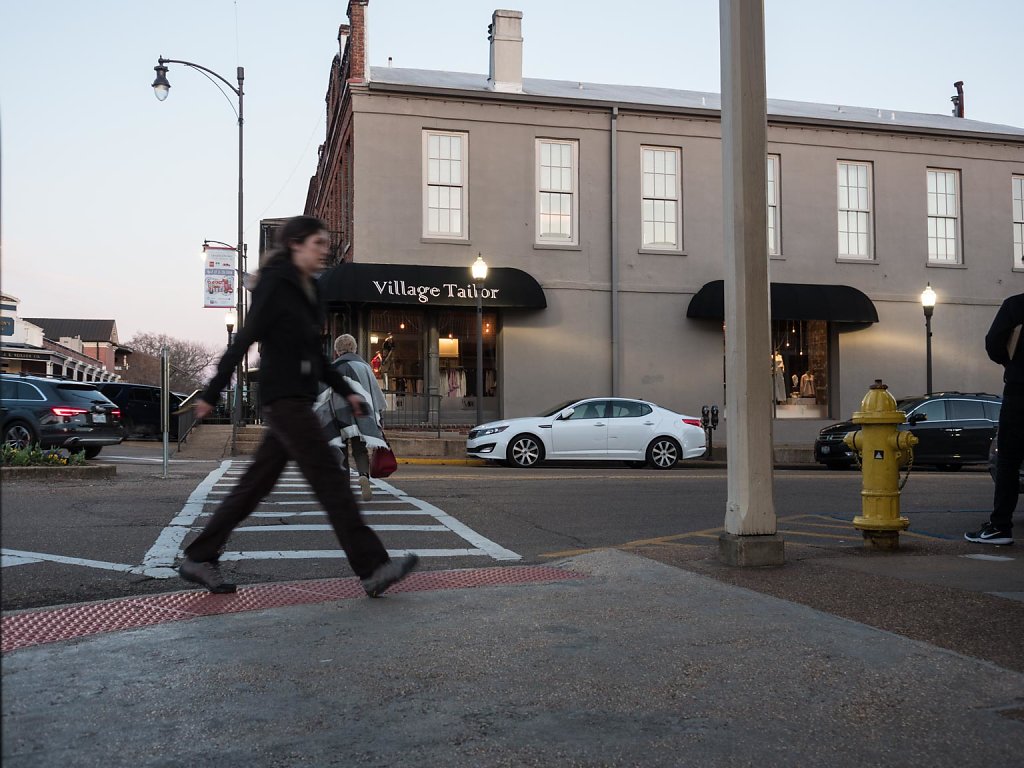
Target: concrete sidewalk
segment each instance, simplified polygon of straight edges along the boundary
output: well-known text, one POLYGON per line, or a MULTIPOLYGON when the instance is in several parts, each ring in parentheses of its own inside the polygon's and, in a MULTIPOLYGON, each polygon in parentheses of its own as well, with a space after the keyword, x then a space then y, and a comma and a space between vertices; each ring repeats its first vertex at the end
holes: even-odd
MULTIPOLYGON (((3 657, 3 764, 12 768, 200 765, 237 766, 804 766, 1019 766, 1024 748, 1024 673, 632 554, 604 550, 558 562, 566 578, 536 583, 397 592, 381 600, 343 599, 214 615, 18 650, 3 657)), ((247 588, 232 597, 191 593, 193 605, 245 603, 247 588)))
MULTIPOLYGON (((197 590, 3 615, 3 764, 17 768, 60 766, 368 766, 1011 766, 1024 764, 1024 555, 1019 548, 908 536, 896 553, 786 543, 786 565, 768 569, 732 569, 718 562, 717 543, 639 542, 629 547, 565 554, 554 563, 415 573, 381 600, 366 600, 354 578, 245 586, 232 596, 197 590)), ((181 456, 222 458, 225 428, 206 427, 191 438, 181 456)))

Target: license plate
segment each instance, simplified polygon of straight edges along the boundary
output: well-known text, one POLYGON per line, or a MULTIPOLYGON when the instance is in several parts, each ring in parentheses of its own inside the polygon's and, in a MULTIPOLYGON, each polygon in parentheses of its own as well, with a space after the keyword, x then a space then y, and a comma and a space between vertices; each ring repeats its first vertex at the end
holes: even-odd
POLYGON ((107 423, 107 416, 104 414, 93 414, 93 423, 107 423))
POLYGON ((828 446, 821 446, 820 450, 822 454, 829 454, 830 452, 830 447, 828 446))

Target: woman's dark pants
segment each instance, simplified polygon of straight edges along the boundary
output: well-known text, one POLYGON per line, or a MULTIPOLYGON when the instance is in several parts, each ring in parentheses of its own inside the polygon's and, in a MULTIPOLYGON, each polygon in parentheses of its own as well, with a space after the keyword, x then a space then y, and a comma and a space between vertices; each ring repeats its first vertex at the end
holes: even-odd
POLYGON ((363 520, 351 491, 348 473, 340 468, 309 402, 300 398, 284 398, 263 406, 263 415, 268 431, 242 478, 218 507, 201 533, 184 551, 189 559, 202 562, 215 560, 223 550, 231 533, 271 491, 288 461, 295 461, 323 507, 353 571, 361 578, 367 577, 390 558, 380 539, 363 520))

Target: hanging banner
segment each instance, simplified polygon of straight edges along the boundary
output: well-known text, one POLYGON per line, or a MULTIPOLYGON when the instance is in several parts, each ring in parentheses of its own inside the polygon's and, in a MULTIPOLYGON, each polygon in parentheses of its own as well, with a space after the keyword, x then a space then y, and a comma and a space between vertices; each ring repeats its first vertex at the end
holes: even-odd
POLYGON ((231 308, 236 306, 235 283, 236 278, 235 265, 235 249, 216 247, 204 245, 204 308, 231 308))

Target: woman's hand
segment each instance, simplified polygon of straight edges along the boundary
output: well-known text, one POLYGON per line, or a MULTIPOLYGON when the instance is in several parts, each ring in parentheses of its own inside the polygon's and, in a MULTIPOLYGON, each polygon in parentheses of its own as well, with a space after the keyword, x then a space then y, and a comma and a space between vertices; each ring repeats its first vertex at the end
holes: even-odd
POLYGON ((212 405, 201 399, 197 399, 193 407, 194 414, 197 420, 201 420, 213 412, 214 408, 212 405))
POLYGON ((364 398, 356 394, 351 394, 345 397, 351 407, 354 415, 360 417, 368 416, 370 412, 369 407, 364 398))

